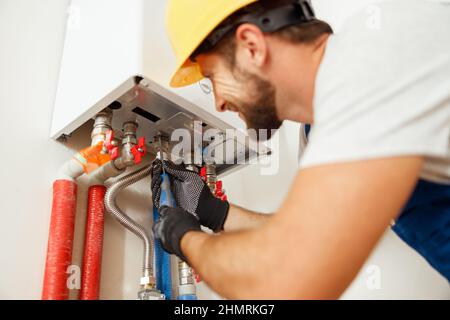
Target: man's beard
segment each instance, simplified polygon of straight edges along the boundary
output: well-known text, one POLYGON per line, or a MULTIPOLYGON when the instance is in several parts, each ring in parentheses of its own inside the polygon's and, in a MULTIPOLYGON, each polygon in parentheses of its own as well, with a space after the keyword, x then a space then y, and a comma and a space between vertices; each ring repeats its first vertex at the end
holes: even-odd
POLYGON ((260 141, 269 140, 272 135, 272 130, 276 130, 281 126, 282 122, 277 115, 275 99, 275 89, 272 84, 256 75, 240 70, 238 70, 239 75, 238 77, 246 83, 245 87, 250 87, 254 94, 255 99, 251 102, 240 102, 239 110, 244 117, 248 129, 252 129, 256 130, 257 140, 260 141), (261 134, 260 130, 263 131, 266 130, 266 134, 261 134))

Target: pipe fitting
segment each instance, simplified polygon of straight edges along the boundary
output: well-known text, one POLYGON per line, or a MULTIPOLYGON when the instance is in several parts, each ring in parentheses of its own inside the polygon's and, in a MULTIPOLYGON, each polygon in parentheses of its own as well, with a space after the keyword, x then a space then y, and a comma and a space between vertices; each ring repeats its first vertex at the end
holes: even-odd
POLYGON ((156 281, 155 277, 151 276, 142 276, 140 279, 140 285, 146 288, 155 288, 156 286, 156 281))
POLYGON ((191 268, 190 267, 187 263, 181 260, 179 260, 178 264, 179 280, 179 284, 182 285, 190 284, 194 284, 194 280, 191 268))
POLYGON ((93 146, 106 139, 106 135, 109 130, 111 130, 112 126, 112 119, 113 113, 111 109, 107 108, 95 115, 93 129, 91 135, 91 145, 93 146))
POLYGON ((128 121, 124 123, 123 124, 123 128, 122 128, 124 136, 124 137, 131 136, 129 137, 134 137, 134 139, 136 139, 137 129, 138 129, 138 125, 136 122, 132 121, 128 121))
POLYGON ((114 160, 114 164, 118 170, 124 169, 135 164, 135 158, 132 152, 132 148, 137 144, 137 139, 136 135, 137 135, 138 124, 135 122, 125 122, 123 125, 123 136, 122 141, 121 156, 114 160))
POLYGON ((159 290, 153 289, 144 289, 138 292, 138 300, 165 300, 165 296, 159 290))
POLYGON ((156 288, 156 278, 151 273, 151 269, 147 268, 148 269, 144 269, 143 275, 140 279, 140 285, 143 286, 143 289, 152 289, 156 288))
POLYGON ((217 177, 216 170, 216 166, 211 164, 207 164, 205 165, 206 171, 206 183, 207 185, 210 189, 213 194, 215 194, 216 188, 217 177))
POLYGON ((84 169, 80 162, 76 160, 72 157, 71 159, 64 163, 59 172, 57 177, 58 181, 59 179, 73 181, 80 177, 80 176, 84 174, 84 169))
POLYGON ((167 161, 169 158, 170 144, 169 137, 162 134, 158 134, 158 135, 154 137, 155 145, 154 143, 155 149, 156 157, 161 160, 167 161), (163 158, 162 160, 161 158, 161 154, 163 158))
POLYGON ((125 172, 125 169, 119 169, 114 165, 113 161, 111 161, 100 167, 89 175, 90 180, 89 181, 89 185, 102 185, 106 182, 105 181, 111 178, 116 177, 125 172))
POLYGON ((179 285, 178 290, 178 296, 195 295, 196 295, 196 288, 194 284, 187 284, 183 285, 179 285))
POLYGON ((178 296, 195 295, 196 295, 196 288, 194 280, 194 278, 191 267, 184 261, 180 260, 179 259, 178 264, 179 283, 178 288, 178 296))

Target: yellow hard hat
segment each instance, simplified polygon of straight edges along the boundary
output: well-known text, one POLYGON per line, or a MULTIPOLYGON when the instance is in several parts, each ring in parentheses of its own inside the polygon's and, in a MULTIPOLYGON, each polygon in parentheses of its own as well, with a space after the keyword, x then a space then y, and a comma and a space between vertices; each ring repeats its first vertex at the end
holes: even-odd
POLYGON ((167 31, 176 57, 177 66, 170 83, 171 87, 180 87, 189 85, 201 80, 203 76, 197 63, 193 62, 190 57, 197 48, 214 29, 224 20, 229 16, 238 10, 258 0, 169 0, 166 22, 167 31))

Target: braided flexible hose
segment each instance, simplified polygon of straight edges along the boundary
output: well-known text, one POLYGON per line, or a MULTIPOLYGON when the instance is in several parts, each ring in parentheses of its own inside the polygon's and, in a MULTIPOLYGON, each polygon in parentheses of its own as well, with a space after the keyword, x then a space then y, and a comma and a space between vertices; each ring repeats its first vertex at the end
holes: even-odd
POLYGON ((144 249, 143 272, 144 276, 148 276, 153 275, 153 259, 152 255, 153 245, 153 236, 151 231, 148 232, 144 227, 133 220, 117 206, 116 201, 117 194, 123 189, 150 175, 151 171, 151 166, 146 166, 138 170, 118 179, 118 181, 108 188, 105 197, 105 206, 108 212, 112 215, 126 228, 143 240, 144 249))

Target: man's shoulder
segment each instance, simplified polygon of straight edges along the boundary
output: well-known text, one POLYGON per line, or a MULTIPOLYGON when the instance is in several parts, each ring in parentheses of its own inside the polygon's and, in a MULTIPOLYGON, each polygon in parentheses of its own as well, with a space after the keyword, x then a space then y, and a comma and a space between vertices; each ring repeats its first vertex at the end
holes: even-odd
POLYGON ((448 31, 450 27, 450 0, 433 1, 427 0, 393 0, 387 1, 375 2, 364 7, 345 21, 335 37, 334 49, 339 57, 344 55, 367 62, 373 57, 379 60, 384 58, 397 64, 407 63, 409 59, 424 59, 438 54, 442 51, 447 52, 450 48, 450 42, 442 40, 448 38, 448 31))
POLYGON ((394 2, 384 2, 372 5, 376 7, 360 11, 349 19, 336 34, 330 37, 323 60, 320 66, 316 82, 316 97, 320 102, 324 99, 328 100, 333 95, 351 96, 356 93, 367 94, 364 88, 371 92, 375 89, 379 90, 388 90, 395 83, 399 84, 403 82, 418 81, 418 73, 432 70, 436 78, 441 73, 449 73, 450 59, 448 55, 450 48, 450 42, 442 40, 447 38, 450 27, 450 7, 434 2, 415 0, 404 1, 399 0, 394 2))

